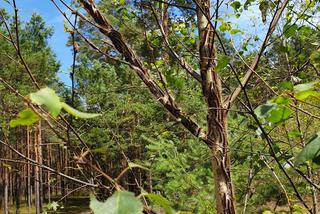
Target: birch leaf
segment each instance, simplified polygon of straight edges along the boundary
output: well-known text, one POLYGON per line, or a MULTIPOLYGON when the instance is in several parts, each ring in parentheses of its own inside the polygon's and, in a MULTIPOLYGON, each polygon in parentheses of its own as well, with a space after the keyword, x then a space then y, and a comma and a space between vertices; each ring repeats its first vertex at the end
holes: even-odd
POLYGON ((124 191, 116 191, 115 193, 104 202, 100 202, 93 196, 90 197, 90 207, 92 210, 94 214, 129 214, 127 213, 134 214, 142 214, 143 206, 140 200, 134 196, 134 194, 130 192, 124 191))
POLYGON ((53 89, 47 87, 42 89, 39 90, 39 91, 30 94, 30 98, 32 102, 38 105, 45 105, 53 117, 57 117, 59 114, 61 110, 62 106, 59 98, 53 89))
POLYGON ((77 118, 81 118, 85 119, 92 118, 102 115, 101 114, 93 113, 85 113, 77 110, 73 108, 67 104, 63 102, 61 102, 62 108, 70 114, 77 118))
POLYGON ((12 127, 12 128, 20 125, 24 126, 31 125, 36 122, 40 119, 38 115, 30 108, 28 108, 20 112, 19 113, 17 119, 14 119, 10 121, 10 127, 12 127))

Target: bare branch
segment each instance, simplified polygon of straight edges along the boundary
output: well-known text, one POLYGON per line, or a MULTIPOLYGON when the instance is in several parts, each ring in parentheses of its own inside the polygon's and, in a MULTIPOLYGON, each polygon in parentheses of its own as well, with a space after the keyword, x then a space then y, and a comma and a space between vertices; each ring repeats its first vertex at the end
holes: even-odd
POLYGON ((281 6, 274 15, 272 20, 270 23, 269 28, 262 45, 260 48, 259 52, 253 62, 249 69, 245 75, 241 83, 232 93, 228 101, 228 105, 231 105, 239 95, 244 87, 246 87, 246 86, 255 70, 257 68, 262 55, 277 25, 279 20, 289 1, 290 0, 284 0, 284 1, 281 6))
POLYGON ((185 59, 177 54, 170 45, 167 37, 165 34, 164 30, 156 14, 154 7, 150 4, 150 6, 154 15, 155 18, 158 25, 163 38, 166 45, 172 54, 178 61, 182 68, 183 68, 194 78, 199 82, 201 83, 201 78, 200 74, 195 71, 185 60, 185 59))

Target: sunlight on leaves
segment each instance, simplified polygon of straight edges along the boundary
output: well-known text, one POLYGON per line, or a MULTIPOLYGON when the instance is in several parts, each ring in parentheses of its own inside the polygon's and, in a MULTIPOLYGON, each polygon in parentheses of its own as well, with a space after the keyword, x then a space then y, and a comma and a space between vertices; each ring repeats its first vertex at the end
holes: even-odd
POLYGON ((130 192, 124 191, 116 191, 112 196, 108 198, 105 202, 101 202, 96 199, 93 195, 91 195, 90 200, 90 207, 92 210, 94 214, 129 214, 127 213, 134 214, 142 214, 143 206, 140 200, 134 196, 134 194, 130 192))
POLYGON ((303 164, 308 161, 312 161, 313 160, 320 155, 320 132, 319 132, 309 140, 307 144, 298 155, 296 158, 295 163, 295 165, 299 165, 303 164))
POLYGON ((55 91, 50 88, 46 87, 34 93, 32 93, 30 94, 30 98, 32 102, 38 105, 45 105, 53 117, 57 117, 59 114, 61 110, 62 106, 60 100, 60 99, 55 92, 55 91))
POLYGON ((220 71, 227 67, 227 66, 229 62, 229 57, 225 55, 219 55, 218 58, 218 63, 216 67, 217 71, 220 71))
POLYGON ((87 113, 81 112, 73 108, 67 104, 63 102, 61 102, 59 97, 58 96, 55 92, 55 91, 50 88, 46 87, 34 93, 31 93, 29 96, 32 102, 33 103, 39 105, 45 105, 48 110, 53 117, 57 117, 61 111, 62 108, 67 112, 77 118, 81 118, 86 119, 93 118, 101 115, 102 114, 92 113, 87 113))
POLYGON ((101 116, 101 114, 95 113, 87 113, 81 112, 75 109, 63 102, 61 102, 61 104, 62 108, 70 114, 77 118, 81 118, 86 119, 93 118, 99 116, 101 116))
POLYGON ((315 88, 319 82, 320 81, 314 81, 312 82, 303 84, 299 84, 295 86, 294 85, 294 90, 295 94, 294 97, 298 100, 305 100, 310 97, 320 97, 320 93, 316 91, 315 92, 315 88))
POLYGON ((48 204, 47 205, 48 210, 50 210, 57 211, 57 210, 59 206, 58 202, 54 201, 48 204))
POLYGON ((28 108, 20 112, 19 113, 17 119, 14 119, 10 121, 10 127, 12 127, 12 128, 20 125, 23 126, 31 125, 36 122, 39 121, 40 117, 30 108, 28 108))
POLYGON ((313 82, 307 83, 295 85, 294 88, 294 92, 297 93, 298 93, 310 90, 314 90, 315 86, 319 83, 319 81, 315 81, 313 82))

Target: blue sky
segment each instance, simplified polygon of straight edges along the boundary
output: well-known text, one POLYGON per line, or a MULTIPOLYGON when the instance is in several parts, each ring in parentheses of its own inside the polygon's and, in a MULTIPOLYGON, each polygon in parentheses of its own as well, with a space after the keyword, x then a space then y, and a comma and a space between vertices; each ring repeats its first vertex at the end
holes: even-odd
MULTIPOLYGON (((32 14, 35 12, 39 13, 44 19, 47 25, 54 27, 54 35, 49 39, 49 44, 55 53, 56 53, 57 57, 61 64, 61 67, 58 75, 65 84, 70 85, 69 73, 68 69, 72 64, 72 52, 71 48, 67 47, 66 44, 68 38, 68 34, 64 32, 64 21, 63 17, 56 8, 50 0, 16 0, 17 6, 19 9, 20 18, 24 21, 29 20, 32 14)), ((12 9, 9 4, 3 1, 0 1, 0 8, 6 8, 11 13, 12 9)))

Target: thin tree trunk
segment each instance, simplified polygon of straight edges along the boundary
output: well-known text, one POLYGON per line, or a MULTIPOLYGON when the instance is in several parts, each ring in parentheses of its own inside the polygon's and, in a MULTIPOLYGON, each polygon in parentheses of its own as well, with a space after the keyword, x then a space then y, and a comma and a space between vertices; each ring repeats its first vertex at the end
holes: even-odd
MULTIPOLYGON (((31 185, 31 168, 30 164, 27 164, 27 199, 28 209, 28 213, 30 213, 31 206, 32 202, 31 185)), ((27 126, 26 133, 27 149, 27 157, 30 158, 30 135, 29 126, 27 126)))
MULTIPOLYGON (((9 169, 8 167, 4 167, 4 179, 3 196, 4 200, 3 207, 4 214, 9 214, 9 169)), ((3 150, 4 152, 4 156, 7 157, 8 157, 8 150, 5 146, 3 150)), ((7 136, 6 135, 4 139, 7 141, 7 136)), ((7 143, 9 142, 5 142, 7 143)))
POLYGON ((9 173, 7 168, 5 168, 4 171, 5 172, 4 179, 4 214, 9 214, 9 204, 8 206, 9 196, 8 194, 9 190, 9 173))
MULTIPOLYGON (((9 172, 8 177, 9 175, 8 181, 9 193, 8 197, 9 205, 14 205, 14 177, 13 173, 10 172, 12 172, 9 168, 9 172)), ((11 150, 9 150, 9 159, 14 159, 13 154, 11 150)))
POLYGON ((200 0, 197 9, 198 26, 200 41, 200 66, 202 82, 202 90, 207 102, 208 107, 207 126, 208 124, 207 144, 211 146, 212 154, 212 163, 215 186, 215 193, 216 209, 218 214, 232 214, 236 213, 234 194, 233 186, 231 180, 231 175, 230 170, 231 166, 228 149, 227 126, 227 112, 224 108, 223 103, 221 82, 215 69, 215 52, 214 39, 215 33, 213 28, 208 22, 208 17, 211 17, 210 10, 210 0, 200 0))
MULTIPOLYGON (((314 186, 311 186, 312 200, 312 209, 314 214, 317 214, 318 212, 318 205, 317 192, 314 186)), ((311 181, 314 181, 313 177, 313 173, 311 168, 309 165, 307 168, 308 172, 307 177, 308 175, 308 179, 309 177, 311 181)))
MULTIPOLYGON (((48 203, 51 203, 51 175, 49 171, 47 173, 47 181, 48 187, 47 191, 49 192, 47 192, 48 196, 48 203)), ((51 145, 48 145, 47 150, 48 157, 48 161, 47 165, 50 166, 51 166, 51 145)))
POLYGON ((19 214, 20 212, 20 193, 21 185, 21 181, 19 173, 16 173, 16 178, 15 183, 16 183, 15 187, 16 191, 15 189, 15 194, 16 210, 16 214, 19 214))
MULTIPOLYGON (((62 153, 61 155, 62 151, 60 150, 62 150, 60 146, 59 145, 57 153, 59 154, 55 157, 55 162, 57 166, 57 170, 60 171, 62 170, 62 163, 61 165, 62 153)), ((63 180, 62 182, 62 180, 60 175, 56 175, 57 182, 55 190, 55 195, 57 196, 61 193, 58 191, 61 190, 63 180), (60 186, 60 189, 59 188, 60 186)))
MULTIPOLYGON (((36 214, 40 214, 41 213, 41 209, 40 192, 40 168, 39 166, 35 166, 35 200, 36 214)), ((40 163, 39 144, 40 144, 39 139, 38 137, 39 133, 37 133, 39 126, 35 127, 34 138, 34 143, 35 159, 37 163, 40 163)))
POLYGON ((247 204, 249 196, 249 195, 254 194, 251 191, 251 186, 253 178, 253 157, 252 159, 253 151, 253 143, 251 140, 251 144, 250 151, 251 151, 250 155, 249 166, 248 174, 247 185, 247 190, 245 194, 244 204, 243 206, 243 210, 242 214, 245 214, 246 212, 247 204))
MULTIPOLYGON (((167 0, 165 0, 164 3, 161 4, 161 24, 164 32, 164 36, 167 38, 168 38, 169 28, 169 20, 168 7, 167 0)), ((162 55, 162 59, 167 63, 169 60, 169 54, 164 50, 163 49, 162 55)), ((165 41, 164 40, 163 43, 162 47, 166 47, 165 41)), ((165 40, 165 38, 163 39, 165 40)))
MULTIPOLYGON (((38 160, 40 165, 44 164, 43 163, 43 158, 42 143, 42 128, 41 121, 39 121, 37 129, 38 129, 37 143, 37 147, 38 151, 39 160, 38 160)), ((40 212, 42 213, 43 198, 43 172, 42 167, 39 167, 39 192, 40 212)))
MULTIPOLYGON (((21 170, 19 164, 16 164, 16 168, 19 170, 15 173, 15 186, 14 184, 15 190, 15 198, 16 210, 16 214, 19 214, 20 212, 20 196, 21 182, 20 173, 23 173, 23 170, 21 170)), ((21 142, 21 137, 22 139, 21 132, 20 126, 16 131, 16 147, 17 151, 19 149, 18 147, 21 142)))

